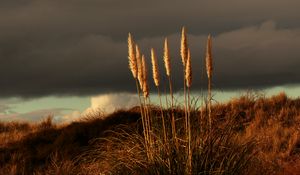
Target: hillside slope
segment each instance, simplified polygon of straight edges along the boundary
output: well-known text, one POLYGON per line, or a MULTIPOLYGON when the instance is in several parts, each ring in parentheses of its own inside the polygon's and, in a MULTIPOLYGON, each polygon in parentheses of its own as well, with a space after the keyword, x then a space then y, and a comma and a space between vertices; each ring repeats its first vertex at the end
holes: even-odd
MULTIPOLYGON (((139 108, 135 107, 129 110, 120 110, 106 116, 98 113, 93 114, 80 121, 62 125, 56 125, 51 122, 51 118, 37 124, 10 122, 12 123, 0 123, 0 174, 97 174, 101 173, 108 174, 140 174, 167 174, 161 160, 154 161, 154 165, 147 163, 144 150, 139 108)), ((216 142, 222 138, 228 137, 226 144, 228 152, 234 158, 233 152, 244 151, 242 155, 247 159, 247 164, 242 166, 237 172, 248 174, 300 174, 300 99, 288 99, 284 93, 275 96, 266 98, 248 94, 224 104, 215 104, 212 109, 216 142), (226 128, 230 125, 230 133, 226 128), (232 142, 231 137, 235 138, 232 142)), ((198 165, 199 160, 203 159, 202 155, 212 155, 215 164, 223 168, 216 174, 226 174, 226 165, 236 167, 228 163, 227 155, 220 154, 224 152, 223 142, 212 149, 213 153, 197 155, 193 155, 193 165, 197 166, 197 171, 204 170, 208 167, 212 168, 216 165, 198 165), (223 161, 218 163, 217 158, 223 161)), ((194 108, 192 115, 192 132, 197 133, 201 128, 206 129, 201 124, 201 118, 205 120, 206 113, 205 108, 199 111, 194 108)), ((180 125, 184 111, 178 106, 175 111, 179 136, 181 132, 180 125)), ((157 107, 150 107, 154 122, 160 120, 160 113, 157 107)), ((206 136, 194 134, 195 145, 199 140, 205 140, 206 136)), ((159 142, 160 125, 155 125, 157 136, 159 142)), ((168 117, 171 110, 164 110, 164 114, 168 117)), ((180 156, 173 156, 174 160, 180 160, 180 156)), ((176 161, 176 166, 181 166, 181 161, 176 161)))

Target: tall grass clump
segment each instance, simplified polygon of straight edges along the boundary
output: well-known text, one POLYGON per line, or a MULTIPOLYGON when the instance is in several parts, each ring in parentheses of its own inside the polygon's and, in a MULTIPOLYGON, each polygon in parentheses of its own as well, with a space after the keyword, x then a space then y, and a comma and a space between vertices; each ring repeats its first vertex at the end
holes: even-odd
POLYGON ((147 78, 148 76, 148 72, 147 67, 146 60, 144 55, 142 55, 141 63, 142 75, 141 83, 139 84, 142 84, 141 90, 142 89, 144 99, 144 103, 145 121, 145 125, 148 135, 147 142, 148 140, 149 153, 149 158, 150 160, 153 159, 153 139, 152 126, 152 122, 150 114, 149 103, 149 87, 147 78))
POLYGON ((152 156, 151 146, 152 142, 151 135, 151 126, 149 116, 149 112, 147 106, 147 101, 149 94, 149 90, 147 82, 147 70, 144 55, 141 55, 138 45, 134 43, 132 35, 129 32, 128 41, 128 49, 129 69, 131 70, 133 78, 135 79, 138 96, 140 103, 140 110, 142 118, 143 129, 144 133, 144 137, 146 145, 147 155, 147 156, 150 160, 152 156), (143 99, 145 100, 141 100, 141 94, 140 92, 144 93, 143 94, 143 99))
MULTIPOLYGON (((208 98, 207 96, 208 107, 207 111, 201 110, 201 116, 205 116, 199 118, 199 108, 203 108, 203 106, 197 107, 196 103, 192 105, 190 93, 192 85, 192 69, 191 52, 187 40, 186 28, 184 26, 181 31, 180 55, 183 68, 184 100, 183 111, 180 107, 174 108, 173 99, 173 90, 171 76, 171 64, 167 37, 164 41, 163 54, 163 58, 166 75, 168 81, 171 100, 171 105, 168 104, 168 100, 166 100, 166 108, 170 106, 171 110, 163 110, 160 89, 160 76, 157 56, 155 50, 151 47, 151 57, 153 81, 156 88, 159 99, 159 108, 150 105, 149 94, 150 90, 147 80, 147 70, 146 59, 143 54, 142 56, 137 46, 135 55, 131 57, 136 58, 137 71, 132 71, 133 76, 140 85, 140 89, 143 94, 143 100, 140 104, 142 118, 143 132, 143 136, 136 134, 134 139, 144 140, 144 142, 135 143, 141 154, 129 155, 130 162, 122 160, 123 164, 120 170, 117 170, 113 173, 124 173, 135 172, 132 174, 232 174, 238 174, 242 173, 251 159, 254 142, 252 138, 244 139, 241 144, 239 138, 235 132, 236 120, 228 118, 227 123, 223 123, 219 125, 215 122, 212 124, 213 119, 211 99, 211 83, 213 70, 212 59, 212 40, 210 35, 208 36, 206 48, 205 66, 207 71, 208 83, 208 98), (148 157, 147 161, 139 159, 144 155, 148 157)), ((130 56, 132 48, 128 47, 130 56)), ((118 156, 112 154, 109 156, 118 156)))
MULTIPOLYGON (((94 148, 81 157, 81 161, 89 162, 87 164, 94 164, 98 162, 100 167, 107 167, 103 173, 108 174, 142 174, 149 175, 158 174, 215 174, 219 175, 228 174, 242 174, 248 172, 247 165, 251 163, 252 153, 255 143, 250 139, 245 139, 242 143, 236 131, 238 123, 236 120, 232 119, 218 125, 213 125, 211 135, 209 136, 208 126, 206 132, 199 132, 196 120, 198 114, 196 110, 191 110, 191 129, 194 131, 191 136, 191 161, 189 166, 186 161, 187 159, 186 151, 182 144, 178 151, 171 140, 167 141, 170 146, 167 150, 163 137, 156 137, 154 148, 155 153, 150 161, 147 158, 146 145, 143 136, 133 127, 117 126, 112 130, 107 132, 108 137, 97 139, 93 143, 94 148), (201 139, 201 145, 199 141, 201 139)), ((153 109, 152 113, 156 113, 155 117, 159 116, 159 109, 153 109)), ((176 111, 176 114, 183 119, 181 115, 183 111, 176 111)), ((184 127, 184 123, 179 127, 184 127)))

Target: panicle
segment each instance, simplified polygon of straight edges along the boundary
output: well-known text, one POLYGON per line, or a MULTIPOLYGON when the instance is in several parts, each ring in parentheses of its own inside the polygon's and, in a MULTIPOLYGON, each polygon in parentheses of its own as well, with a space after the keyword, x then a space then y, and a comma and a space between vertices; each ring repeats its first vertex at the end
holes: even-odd
POLYGON ((164 45, 164 63, 166 71, 167 76, 170 76, 171 72, 170 58, 169 51, 168 42, 167 38, 165 38, 164 45))
POLYGON ((181 37, 181 48, 180 50, 182 62, 184 66, 186 65, 188 50, 187 40, 186 31, 185 27, 182 28, 181 37))
POLYGON ((211 79, 213 70, 212 59, 212 42, 211 35, 209 35, 207 40, 206 51, 206 65, 207 75, 209 79, 210 77, 211 79))
POLYGON ((158 88, 159 84, 159 74, 158 63, 157 59, 156 54, 153 48, 151 48, 151 57, 152 65, 153 79, 156 87, 157 86, 158 88))
POLYGON ((137 71, 138 73, 137 66, 135 53, 134 46, 135 45, 131 34, 131 33, 129 33, 128 36, 128 51, 129 67, 130 69, 134 78, 137 78, 137 71))

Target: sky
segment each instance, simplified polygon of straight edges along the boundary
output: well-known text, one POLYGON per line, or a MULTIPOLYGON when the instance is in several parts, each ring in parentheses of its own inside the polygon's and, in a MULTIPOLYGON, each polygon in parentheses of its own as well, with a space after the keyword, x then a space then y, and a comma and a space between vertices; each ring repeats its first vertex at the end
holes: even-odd
MULTIPOLYGON (((214 63, 213 86, 218 101, 227 100, 249 89, 262 91, 268 94, 275 94, 282 90, 292 97, 298 97, 300 84, 300 30, 299 15, 300 1, 294 0, 229 0, 225 1, 215 0, 154 0, 150 1, 132 0, 123 1, 119 0, 1 0, 0 5, 0 120, 7 121, 15 120, 36 121, 47 115, 53 115, 57 121, 73 120, 90 110, 99 108, 105 112, 111 112, 117 108, 129 107, 137 104, 137 98, 135 94, 135 83, 128 68, 127 38, 130 31, 146 57, 146 61, 150 64, 150 48, 152 47, 157 51, 161 73, 164 74, 162 56, 163 41, 165 37, 169 38, 173 81, 176 92, 180 94, 182 90, 182 68, 179 51, 181 26, 186 26, 188 35, 188 41, 191 51, 193 70, 193 82, 192 91, 196 94, 206 86, 205 73, 203 69, 203 63, 206 39, 208 34, 213 34, 213 55, 214 63)), ((151 85, 152 93, 156 92, 151 80, 151 85)), ((166 77, 161 76, 163 82, 166 77)))

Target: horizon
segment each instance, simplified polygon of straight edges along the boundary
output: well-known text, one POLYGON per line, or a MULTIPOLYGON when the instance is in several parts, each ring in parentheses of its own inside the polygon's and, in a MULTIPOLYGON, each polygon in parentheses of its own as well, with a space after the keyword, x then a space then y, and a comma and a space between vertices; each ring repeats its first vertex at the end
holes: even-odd
MULTIPOLYGON (((0 115, 0 122, 20 121, 29 122, 40 122, 49 116, 53 116, 53 121, 59 123, 70 122, 75 121, 86 116, 89 112, 100 111, 106 114, 109 114, 119 109, 128 109, 140 105, 136 93, 128 93, 115 93, 101 94, 93 96, 69 97, 64 97, 52 96, 29 99, 23 99, 17 98, 5 99, 8 101, 14 101, 8 105, 6 103, 6 108, 1 110, 0 115), (119 100, 120 98, 126 100, 119 100)), ((266 97, 270 97, 283 92, 290 98, 295 99, 300 97, 298 93, 300 90, 300 86, 279 86, 270 88, 257 90, 250 90, 250 92, 259 94, 266 97)), ((242 90, 224 91, 213 91, 213 104, 218 103, 226 103, 233 99, 239 98, 241 96, 246 94, 249 90, 242 90)), ((184 102, 182 91, 174 94, 177 104, 183 104, 184 102)), ((155 93, 151 95, 151 102, 156 105, 159 105, 159 98, 155 93)), ((192 91, 191 96, 197 98, 201 98, 201 92, 192 91)), ((201 99, 197 104, 201 107, 201 99)), ((4 100, 0 100, 0 104, 3 104, 4 100)), ((165 94, 163 94, 162 99, 165 99, 165 94)), ((203 93, 206 97, 206 92, 203 93)))

